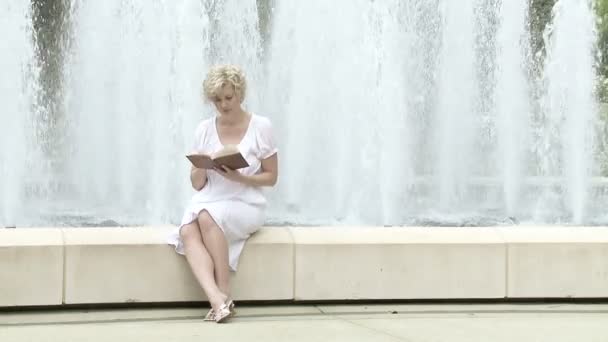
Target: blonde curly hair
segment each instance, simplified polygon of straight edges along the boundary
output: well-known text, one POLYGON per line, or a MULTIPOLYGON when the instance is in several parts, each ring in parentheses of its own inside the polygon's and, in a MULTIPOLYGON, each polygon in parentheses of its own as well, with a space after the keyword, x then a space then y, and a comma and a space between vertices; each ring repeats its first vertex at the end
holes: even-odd
POLYGON ((245 77, 241 69, 234 65, 225 64, 227 65, 217 65, 212 67, 208 73, 203 83, 203 96, 212 102, 224 85, 231 85, 235 91, 235 92, 240 98, 240 102, 242 103, 245 97, 247 85, 245 77))

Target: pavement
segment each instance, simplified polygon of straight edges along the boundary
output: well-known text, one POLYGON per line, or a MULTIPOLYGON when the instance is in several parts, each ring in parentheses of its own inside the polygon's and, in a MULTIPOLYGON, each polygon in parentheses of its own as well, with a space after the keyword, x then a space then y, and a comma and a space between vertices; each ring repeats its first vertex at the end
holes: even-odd
POLYGON ((237 315, 226 324, 201 321, 207 308, 85 309, 0 312, 0 342, 43 341, 105 341, 116 342, 131 341, 162 342, 175 341, 183 342, 194 341, 216 342, 229 341, 448 341, 453 342, 468 341, 501 342, 546 341, 551 342, 568 341, 585 342, 589 341, 608 342, 608 304, 415 304, 291 305, 241 306, 237 303, 237 315))

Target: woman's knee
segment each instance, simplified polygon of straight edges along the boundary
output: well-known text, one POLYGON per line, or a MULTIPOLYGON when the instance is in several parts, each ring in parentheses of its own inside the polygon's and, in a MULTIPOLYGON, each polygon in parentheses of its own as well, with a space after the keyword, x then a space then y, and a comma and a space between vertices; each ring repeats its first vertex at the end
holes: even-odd
POLYGON ((180 236, 184 242, 184 243, 188 244, 190 241, 197 240, 201 240, 201 234, 199 230, 198 225, 195 220, 195 222, 183 226, 180 230, 180 236))
POLYGON ((217 229, 217 224, 213 218, 211 216, 208 211, 204 210, 199 213, 198 220, 198 224, 200 231, 200 233, 204 235, 206 233, 213 229, 217 229))

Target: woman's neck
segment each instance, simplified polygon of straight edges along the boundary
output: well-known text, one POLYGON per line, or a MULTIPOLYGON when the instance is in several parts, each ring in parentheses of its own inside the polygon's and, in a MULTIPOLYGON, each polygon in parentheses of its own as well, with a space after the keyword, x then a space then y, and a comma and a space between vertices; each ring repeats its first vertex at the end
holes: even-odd
POLYGON ((232 125, 237 125, 247 120, 249 114, 245 111, 242 109, 234 113, 228 115, 224 114, 220 114, 218 118, 219 122, 223 125, 234 126, 232 125))

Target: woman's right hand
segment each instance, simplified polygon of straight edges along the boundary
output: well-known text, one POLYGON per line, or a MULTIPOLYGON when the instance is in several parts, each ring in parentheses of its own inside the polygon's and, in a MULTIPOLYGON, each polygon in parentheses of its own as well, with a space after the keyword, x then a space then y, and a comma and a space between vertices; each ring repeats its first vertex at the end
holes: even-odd
POLYGON ((191 167, 191 172, 190 176, 191 182, 192 185, 195 190, 200 191, 206 185, 207 179, 207 174, 205 169, 201 169, 197 168, 194 166, 191 167))

